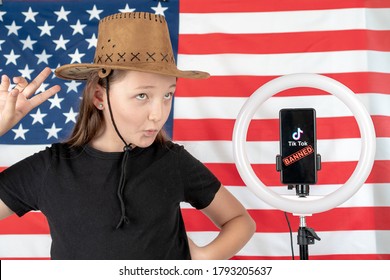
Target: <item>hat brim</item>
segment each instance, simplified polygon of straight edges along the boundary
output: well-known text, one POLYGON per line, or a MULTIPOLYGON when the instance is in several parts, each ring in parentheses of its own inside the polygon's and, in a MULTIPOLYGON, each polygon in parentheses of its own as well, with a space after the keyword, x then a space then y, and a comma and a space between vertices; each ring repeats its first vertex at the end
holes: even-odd
POLYGON ((158 65, 145 63, 146 64, 140 67, 140 63, 139 63, 133 67, 131 65, 123 66, 116 65, 116 66, 111 65, 95 64, 91 64, 81 63, 79 64, 72 64, 64 65, 60 67, 55 70, 55 75, 59 78, 69 80, 87 80, 91 72, 98 71, 102 69, 121 70, 131 70, 143 72, 153 73, 171 76, 182 78, 197 79, 205 79, 210 77, 209 73, 201 71, 189 70, 185 71, 174 68, 167 69, 166 67, 158 67, 158 65))

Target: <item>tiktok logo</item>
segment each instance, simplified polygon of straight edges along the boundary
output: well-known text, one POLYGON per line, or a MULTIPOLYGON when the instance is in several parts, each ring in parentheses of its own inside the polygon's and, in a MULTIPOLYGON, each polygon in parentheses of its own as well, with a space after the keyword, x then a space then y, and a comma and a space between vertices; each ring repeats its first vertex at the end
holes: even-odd
POLYGON ((298 127, 297 131, 292 134, 292 138, 295 140, 299 140, 301 136, 302 133, 303 135, 303 131, 299 128, 298 127))

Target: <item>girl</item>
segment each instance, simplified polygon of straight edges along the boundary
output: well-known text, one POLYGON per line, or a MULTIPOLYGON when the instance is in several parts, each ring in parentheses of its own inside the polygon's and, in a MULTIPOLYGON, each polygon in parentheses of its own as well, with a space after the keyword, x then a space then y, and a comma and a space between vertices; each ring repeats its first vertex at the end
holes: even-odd
MULTIPOLYGON (((170 141, 163 132, 163 126, 169 116, 177 78, 208 78, 208 73, 197 71, 182 71, 176 68, 167 26, 164 17, 147 13, 118 13, 100 21, 94 63, 65 65, 56 70, 56 76, 67 79, 87 80, 77 122, 70 138, 66 143, 58 143, 14 165, 0 174, 0 220, 14 213, 20 216, 32 210, 40 210, 47 217, 52 238, 51 257, 55 259, 228 259, 238 252, 253 235, 255 228, 254 222, 241 204, 226 190, 212 173, 181 146, 170 141), (187 237, 180 209, 181 201, 186 201, 209 217, 220 230, 218 236, 206 246, 199 247, 187 237)), ((59 87, 55 86, 40 94, 30 98, 52 71, 45 69, 29 85, 24 78, 14 78, 15 88, 9 92, 10 79, 3 74, 0 86, 0 135, 4 134, 31 110, 59 91, 59 87)))

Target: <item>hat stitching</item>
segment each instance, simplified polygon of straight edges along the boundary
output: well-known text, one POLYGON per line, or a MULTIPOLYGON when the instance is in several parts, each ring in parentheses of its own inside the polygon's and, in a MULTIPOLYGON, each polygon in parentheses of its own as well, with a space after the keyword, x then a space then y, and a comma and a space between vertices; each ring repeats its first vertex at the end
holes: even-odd
POLYGON ((148 56, 149 57, 145 60, 147 61, 151 60, 150 59, 154 61, 155 62, 156 61, 154 57, 153 57, 156 53, 155 52, 151 54, 148 52, 146 52, 148 56))
POLYGON ((123 57, 126 55, 126 52, 122 53, 124 54, 120 54, 119 52, 117 53, 119 57, 117 60, 117 62, 121 61, 125 62, 127 60, 123 57))
MULTIPOLYGON (((97 56, 93 62, 97 64, 105 62, 113 62, 116 57, 117 62, 121 61, 125 62, 126 61, 127 53, 125 52, 121 53, 119 52, 115 54, 113 53, 108 53, 101 55, 97 55, 97 56)), ((161 57, 160 62, 174 63, 174 58, 169 54, 171 53, 162 53, 160 52, 161 57)), ((155 57, 156 53, 155 52, 151 53, 146 51, 146 55, 143 56, 147 59, 144 60, 147 62, 157 62, 157 58, 155 57)), ((143 55, 139 52, 136 53, 132 52, 130 54, 131 56, 130 61, 134 61, 135 60, 141 62, 142 60, 141 56, 142 57, 143 55)))
POLYGON ((161 61, 162 61, 166 60, 164 61, 168 62, 168 58, 167 57, 169 54, 168 53, 164 55, 163 53, 160 53, 162 57, 161 61))
POLYGON ((132 56, 131 61, 135 60, 133 59, 138 59, 136 60, 141 61, 139 57, 137 56, 141 54, 139 52, 135 54, 132 52, 131 53, 132 56))
MULTIPOLYGON (((149 16, 149 20, 153 20, 152 16, 156 22, 158 21, 161 23, 165 22, 165 18, 163 16, 159 15, 142 12, 135 12, 130 14, 129 15, 129 19, 131 19, 131 15, 135 20, 138 15, 139 20, 140 19, 142 19, 142 15, 143 13, 143 18, 147 20, 148 19, 147 16, 149 16)), ((126 18, 128 14, 126 13, 117 13, 119 14, 112 15, 102 19, 101 21, 103 22, 111 20, 126 18)))
POLYGON ((109 62, 107 61, 113 62, 112 58, 113 54, 113 53, 109 54, 105 54, 106 56, 105 62, 109 62))

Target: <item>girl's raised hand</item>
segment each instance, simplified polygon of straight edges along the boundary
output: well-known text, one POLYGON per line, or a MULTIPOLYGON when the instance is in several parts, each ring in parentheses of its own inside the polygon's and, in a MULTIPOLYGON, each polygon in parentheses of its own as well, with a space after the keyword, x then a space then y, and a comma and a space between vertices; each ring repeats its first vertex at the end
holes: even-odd
POLYGON ((34 108, 38 106, 52 96, 60 91, 60 86, 56 85, 41 93, 34 96, 34 94, 48 76, 52 73, 50 68, 46 67, 32 82, 28 83, 26 79, 22 77, 17 77, 13 78, 13 82, 17 85, 9 92, 10 80, 8 76, 4 75, 1 77, 0 90, 0 136, 4 134, 14 126, 26 115, 34 108))

